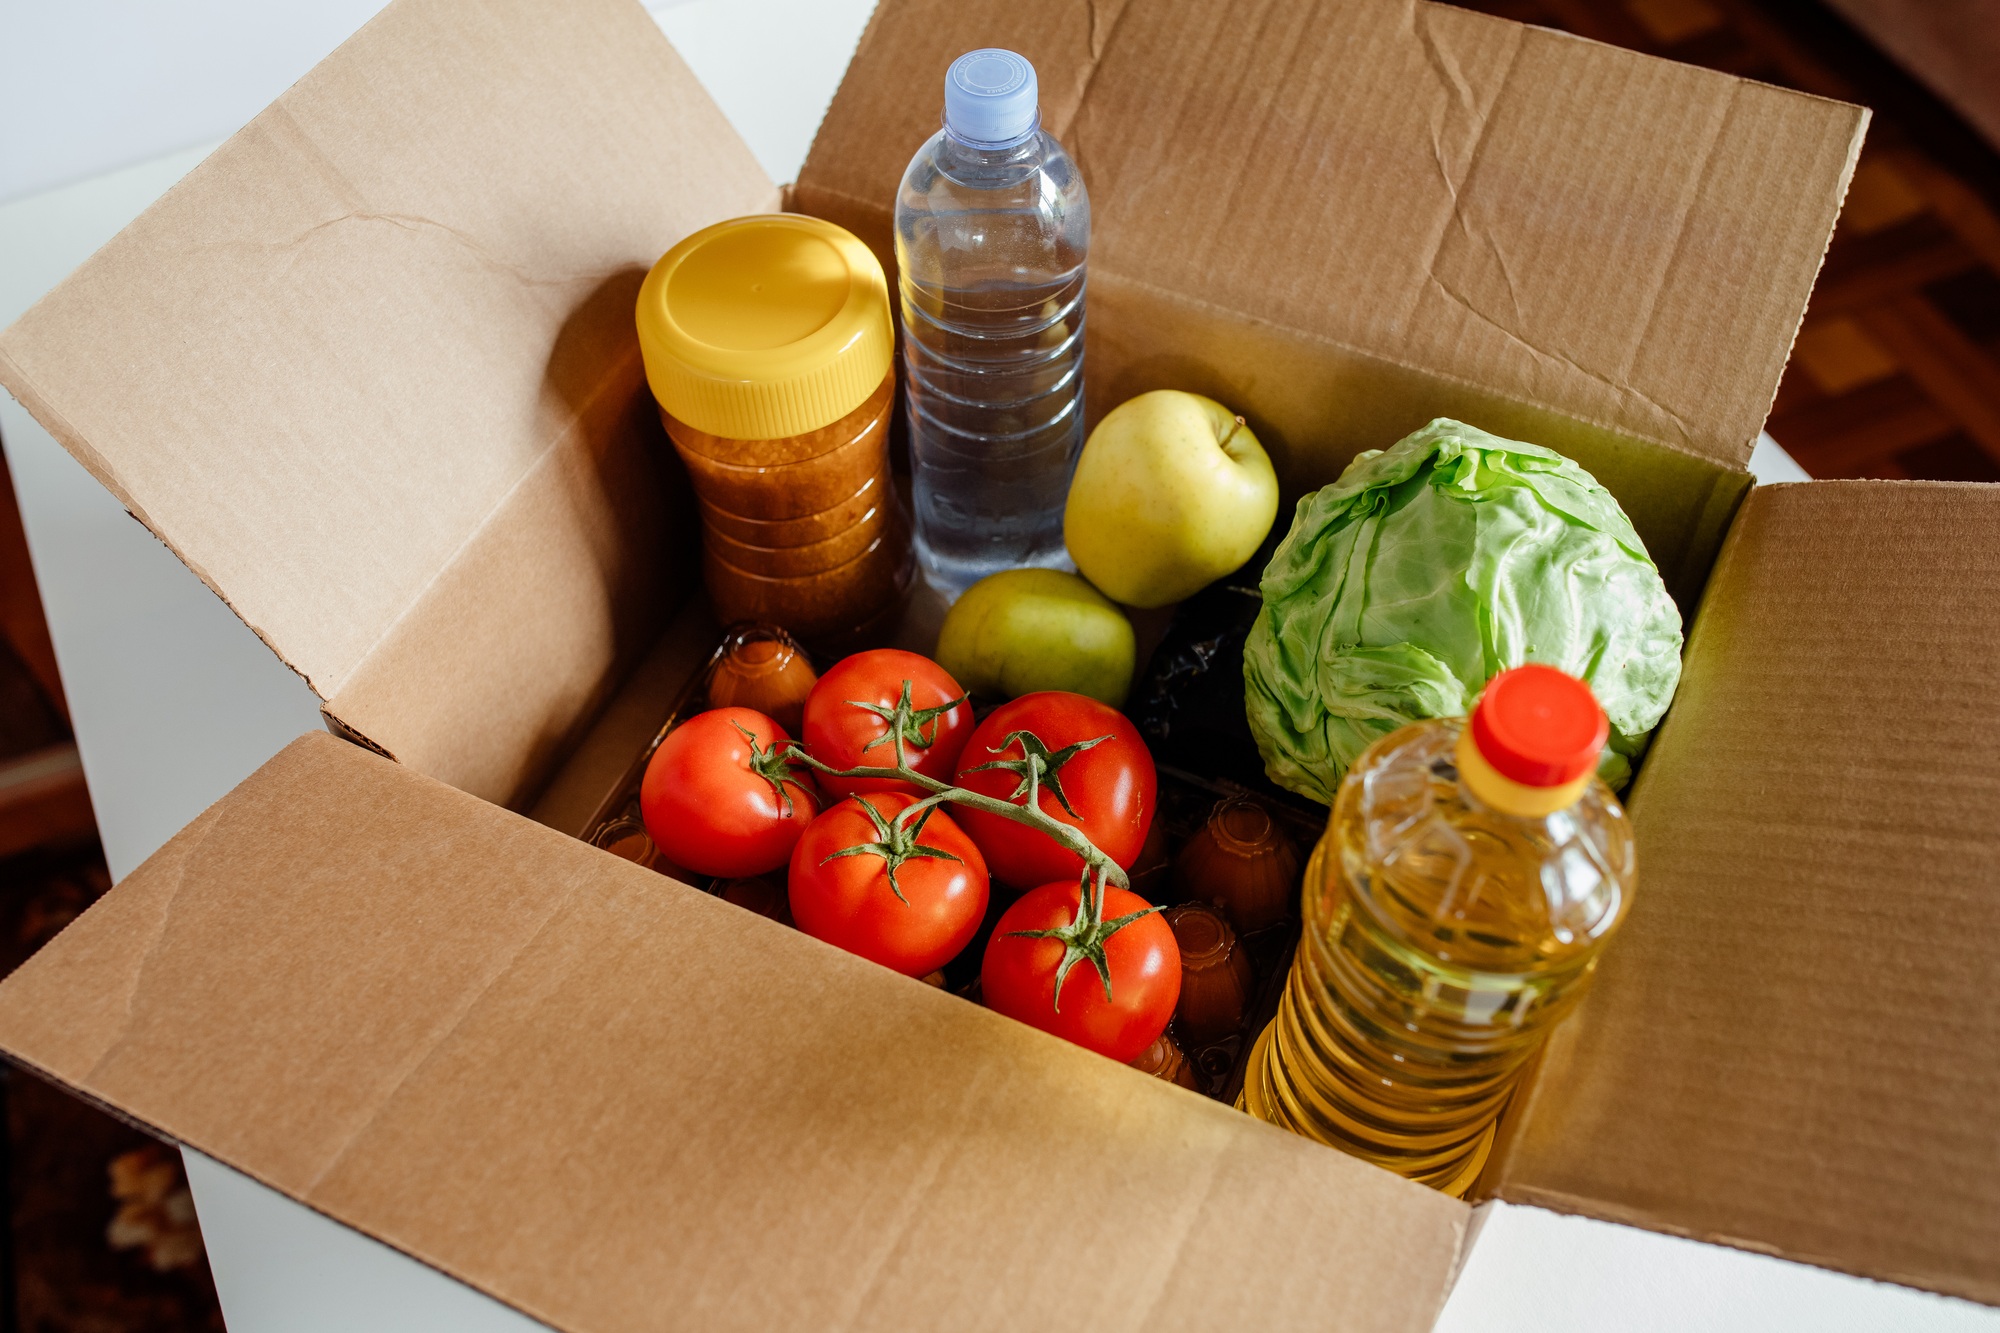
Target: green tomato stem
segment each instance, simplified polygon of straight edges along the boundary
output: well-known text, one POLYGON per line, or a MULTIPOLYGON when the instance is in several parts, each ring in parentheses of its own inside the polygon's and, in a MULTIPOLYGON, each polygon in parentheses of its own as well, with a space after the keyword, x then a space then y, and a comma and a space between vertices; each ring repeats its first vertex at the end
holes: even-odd
POLYGON ((982 811, 1039 830, 1084 860, 1101 898, 1102 885, 1107 882, 1125 890, 1131 887, 1126 873, 1079 830, 1048 815, 1037 805, 1038 787, 1031 782, 1028 805, 1018 805, 945 783, 904 764, 893 767, 875 766, 836 769, 794 746, 793 753, 797 759, 821 774, 846 779, 876 779, 908 782, 930 795, 898 816, 899 823, 938 803, 948 803, 982 811))
POLYGON ((1039 805, 1042 770, 1048 770, 1052 792, 1067 811, 1070 804, 1055 775, 1065 758, 1108 739, 1102 736, 1052 753, 1033 732, 1015 731, 1007 740, 1022 744, 1023 760, 1020 768, 1002 762, 981 767, 1014 769, 1024 781, 1013 795, 1026 797, 1024 804, 998 799, 934 779, 910 766, 904 742, 907 735, 929 745, 923 724, 932 724, 964 699, 922 711, 913 707, 911 682, 905 680, 897 703, 891 707, 848 701, 885 721, 896 764, 838 769, 813 757, 796 741, 773 747, 788 762, 799 762, 820 773, 839 778, 901 781, 928 793, 889 821, 871 807, 866 808, 880 841, 848 848, 834 856, 870 853, 884 858, 891 889, 902 899, 894 871, 909 856, 953 857, 939 849, 920 846, 914 841, 930 811, 945 803, 971 808, 1038 830, 1083 860, 1077 911, 1069 925, 1048 930, 1012 932, 1018 936, 1052 938, 1064 945, 1064 956, 1055 975, 1054 1003, 1058 1011, 1064 982, 1077 962, 1090 962, 1098 975, 1108 1003, 1112 997, 1112 982, 1103 944, 1120 930, 1160 909, 1152 906, 1108 921, 1102 916, 1107 883, 1129 891, 1130 883, 1125 871, 1094 845, 1083 832, 1048 815, 1039 805))

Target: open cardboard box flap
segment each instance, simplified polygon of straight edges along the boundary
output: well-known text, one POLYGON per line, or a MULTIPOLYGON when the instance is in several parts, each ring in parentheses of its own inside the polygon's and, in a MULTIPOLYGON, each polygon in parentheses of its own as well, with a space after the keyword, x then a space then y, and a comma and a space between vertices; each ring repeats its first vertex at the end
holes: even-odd
POLYGON ((1357 448, 1382 446, 1444 411, 1438 395, 1541 412, 1742 468, 1769 408, 1861 141, 1865 110, 1422 0, 1354 0, 1333 6, 1269 0, 1210 5, 1140 0, 911 3, 879 7, 821 129, 793 196, 801 208, 839 220, 886 252, 896 185, 913 149, 938 128, 934 86, 953 56, 976 45, 1012 45, 1037 65, 1045 124, 1077 157, 1093 197, 1092 321, 1117 324, 1089 346, 1092 407, 1097 413, 1156 381, 1184 388, 1187 372, 1228 385, 1224 402, 1256 402, 1287 481, 1317 487, 1357 448), (1260 327, 1268 338, 1309 342, 1322 368, 1294 385, 1300 367, 1214 350, 1231 332, 1152 365, 1128 309, 1260 327), (1385 374, 1409 386, 1385 396, 1385 374))
POLYGON ((643 273, 680 236, 718 219, 777 208, 779 192, 644 10, 628 0, 427 0, 390 6, 213 155, 0 337, 0 380, 312 687, 336 722, 415 768, 494 801, 523 800, 694 580, 692 503, 660 463, 665 441, 646 397, 632 314, 643 273))
MULTIPOLYGON (((0 988, 0 1046, 85 1093, 567 1328, 620 1328, 691 1301, 721 1324, 1047 1322, 1077 1263, 1155 1322, 1422 1325, 1438 1307, 1467 1210, 786 933, 476 800, 525 803, 693 585, 687 506, 640 379, 629 306, 643 267, 686 231, 778 196, 642 10, 624 0, 399 0, 0 339, 0 379, 311 682, 335 723, 403 763, 309 737, 225 799, 0 988), (1245 1279, 1196 1291, 1175 1254, 1245 1279)), ((1995 838, 1995 502, 1977 488, 1822 485, 1750 495, 1742 465, 1775 387, 1858 146, 1864 112, 1429 4, 1357 0, 1334 7, 884 1, 793 198, 886 246, 887 201, 949 55, 982 42, 1016 43, 1040 65, 1049 122, 1079 152, 1097 204, 1090 338, 1094 408, 1158 383, 1209 389, 1253 418, 1297 490, 1440 412, 1567 449, 1607 482, 1692 608, 1726 530, 1731 541, 1690 646, 1683 693, 1634 796, 1645 861, 1642 901, 1581 1018, 1560 1036, 1491 1173, 1493 1190, 1993 1300, 2000 1164, 1982 1125, 2000 1058, 1990 1006, 1995 838)))
POLYGON ((1466 1206, 827 946, 322 734, 303 737, 192 824, 0 988, 0 1041, 18 1059, 546 1321, 574 1332, 659 1327, 662 1310, 701 1328, 1220 1328, 1253 1314, 1261 1327, 1307 1329, 1341 1310, 1344 1327, 1420 1331, 1441 1306, 1469 1217, 1466 1206))
POLYGON ((1631 797, 1641 857, 1639 896, 1585 1004, 1554 1037, 1488 1186, 1502 1197, 1697 1236, 2000 1304, 2000 1005, 2000 596, 2000 486, 1940 483, 1819 482, 1753 490, 1726 544, 1687 647, 1683 683, 1631 797))

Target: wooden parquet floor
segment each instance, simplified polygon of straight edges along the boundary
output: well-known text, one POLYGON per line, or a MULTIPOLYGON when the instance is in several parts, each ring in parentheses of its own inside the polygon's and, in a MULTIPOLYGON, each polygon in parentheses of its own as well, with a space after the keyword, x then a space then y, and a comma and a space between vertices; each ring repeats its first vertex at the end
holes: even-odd
MULTIPOLYGON (((0 1331, 26 1333, 221 1333, 224 1327, 211 1275, 192 1223, 183 1224, 176 1251, 136 1244, 117 1227, 122 1202, 114 1193, 122 1167, 146 1166, 161 1177, 159 1193, 175 1193, 186 1187, 177 1156, 136 1130, 22 1070, 0 1070, 0 1184, 4 1184, 7 1208, 0 1224, 0 1331)), ((12 969, 89 905, 110 883, 95 841, 87 845, 39 850, 0 860, 0 974, 12 969)), ((144 1227, 158 1220, 142 1213, 136 1220, 144 1227)))
POLYGON ((2000 481, 2000 155, 1936 99, 1824 8, 1807 0, 1452 0, 1470 8, 1872 107, 1876 111, 1850 193, 1766 429, 1813 476, 2000 481))

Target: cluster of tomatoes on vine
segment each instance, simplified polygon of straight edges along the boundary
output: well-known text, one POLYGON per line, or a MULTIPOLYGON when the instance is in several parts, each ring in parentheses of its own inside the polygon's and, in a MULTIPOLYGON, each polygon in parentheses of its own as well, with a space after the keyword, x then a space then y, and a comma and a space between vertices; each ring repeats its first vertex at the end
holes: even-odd
POLYGON ((1153 907, 1124 886, 1155 812, 1157 781, 1152 757, 1125 715, 1084 695, 1049 690, 1015 698, 976 724, 963 690, 937 663, 915 653, 879 648, 845 658, 819 679, 804 706, 802 737, 794 739, 767 715, 737 706, 699 713, 668 733, 648 765, 641 789, 642 818, 662 854, 697 873, 734 879, 788 868, 787 889, 793 921, 807 934, 913 977, 928 976, 961 953, 976 937, 994 891, 1020 894, 995 923, 980 965, 981 1000, 988 1007, 1123 1062, 1137 1058, 1164 1030, 1178 1000, 1182 968, 1172 929, 1153 907))

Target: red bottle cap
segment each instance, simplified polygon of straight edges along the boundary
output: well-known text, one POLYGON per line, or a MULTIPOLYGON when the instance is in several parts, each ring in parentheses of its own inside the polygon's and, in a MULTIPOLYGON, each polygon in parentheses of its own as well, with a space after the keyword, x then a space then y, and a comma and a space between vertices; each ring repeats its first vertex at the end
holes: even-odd
POLYGON ((1471 717, 1471 733, 1480 754, 1499 775, 1525 786, 1554 788, 1579 779, 1593 769, 1609 735, 1608 721, 1585 683, 1559 670, 1535 663, 1500 672, 1490 680, 1471 717))

